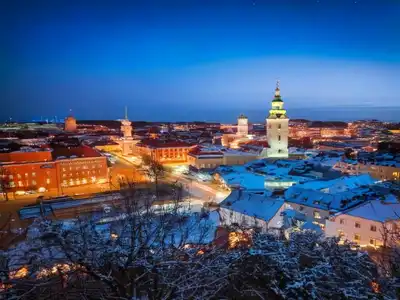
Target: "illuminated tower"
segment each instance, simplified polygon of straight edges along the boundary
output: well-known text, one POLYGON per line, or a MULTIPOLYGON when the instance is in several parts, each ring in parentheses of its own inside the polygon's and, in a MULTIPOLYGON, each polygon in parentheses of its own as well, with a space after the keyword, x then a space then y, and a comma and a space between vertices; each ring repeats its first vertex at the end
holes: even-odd
POLYGON ((237 135, 244 137, 248 135, 248 118, 242 114, 238 117, 237 135))
POLYGON ((75 132, 77 128, 77 125, 76 120, 72 115, 72 113, 70 109, 70 114, 69 116, 65 118, 64 129, 67 132, 75 132))
POLYGON ((128 118, 128 114, 127 107, 125 107, 125 117, 121 122, 121 130, 123 134, 122 149, 122 151, 123 155, 127 155, 131 153, 133 141, 132 140, 132 128, 131 123, 128 118))
POLYGON ((121 130, 123 134, 125 140, 126 139, 131 139, 132 137, 132 128, 131 123, 128 118, 128 114, 127 107, 125 107, 125 117, 122 121, 121 119, 121 130))
POLYGON ((267 157, 276 158, 288 158, 288 124, 289 120, 286 114, 286 110, 283 109, 283 105, 284 103, 280 95, 279 81, 277 81, 277 86, 276 86, 274 99, 272 101, 272 107, 266 120, 266 129, 268 145, 267 153, 267 157))

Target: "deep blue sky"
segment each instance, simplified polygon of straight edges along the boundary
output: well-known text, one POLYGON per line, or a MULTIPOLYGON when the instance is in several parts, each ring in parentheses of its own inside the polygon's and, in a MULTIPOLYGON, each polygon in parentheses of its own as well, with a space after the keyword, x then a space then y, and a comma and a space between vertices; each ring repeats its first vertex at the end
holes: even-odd
POLYGON ((128 104, 132 120, 210 120, 233 121, 241 111, 260 120, 267 114, 277 78, 281 80, 282 94, 290 117, 307 116, 314 118, 337 119, 338 115, 333 116, 309 114, 310 108, 330 111, 329 107, 348 106, 366 109, 377 106, 400 106, 400 1, 378 0, 374 1, 326 0, 263 1, 259 0, 143 1, 61 1, 27 1, 9 0, 0 3, 0 97, 1 101, 0 118, 29 119, 42 116, 65 116, 71 108, 78 119, 115 119, 123 116, 123 106, 128 104))

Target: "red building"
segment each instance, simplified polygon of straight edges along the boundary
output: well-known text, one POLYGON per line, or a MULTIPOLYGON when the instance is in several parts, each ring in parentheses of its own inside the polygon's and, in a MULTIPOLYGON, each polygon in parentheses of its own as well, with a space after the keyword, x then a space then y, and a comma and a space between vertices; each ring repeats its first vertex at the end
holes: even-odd
POLYGON ((1 165, 1 174, 3 182, 2 187, 13 193, 18 192, 30 191, 41 192, 50 191, 60 195, 66 193, 66 188, 86 185, 106 183, 108 179, 107 159, 96 151, 88 146, 80 146, 78 147, 66 147, 54 149, 51 151, 41 151, 3 153, 0 155, 1 165))

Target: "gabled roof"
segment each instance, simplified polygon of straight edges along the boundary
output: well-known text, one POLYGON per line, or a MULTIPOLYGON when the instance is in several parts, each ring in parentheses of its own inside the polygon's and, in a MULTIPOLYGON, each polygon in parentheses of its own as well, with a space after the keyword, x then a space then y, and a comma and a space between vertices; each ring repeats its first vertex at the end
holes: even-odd
POLYGON ((235 190, 220 204, 220 208, 221 207, 260 219, 264 220, 268 222, 278 213, 279 209, 283 206, 284 202, 282 199, 272 198, 264 191, 251 191, 235 190))
POLYGON ((362 218, 379 222, 383 222, 393 220, 400 220, 400 202, 394 195, 390 194, 385 197, 384 201, 378 200, 372 200, 365 203, 347 211, 343 214, 362 218))

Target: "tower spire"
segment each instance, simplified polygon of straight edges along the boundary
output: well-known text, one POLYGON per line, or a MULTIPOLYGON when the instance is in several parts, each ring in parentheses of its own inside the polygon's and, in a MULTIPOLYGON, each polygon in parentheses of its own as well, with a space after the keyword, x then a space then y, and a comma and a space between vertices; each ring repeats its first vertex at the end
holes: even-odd
POLYGON ((128 120, 128 109, 126 105, 125 108, 125 119, 128 120))
POLYGON ((280 96, 280 83, 279 78, 276 83, 275 96, 280 96))

